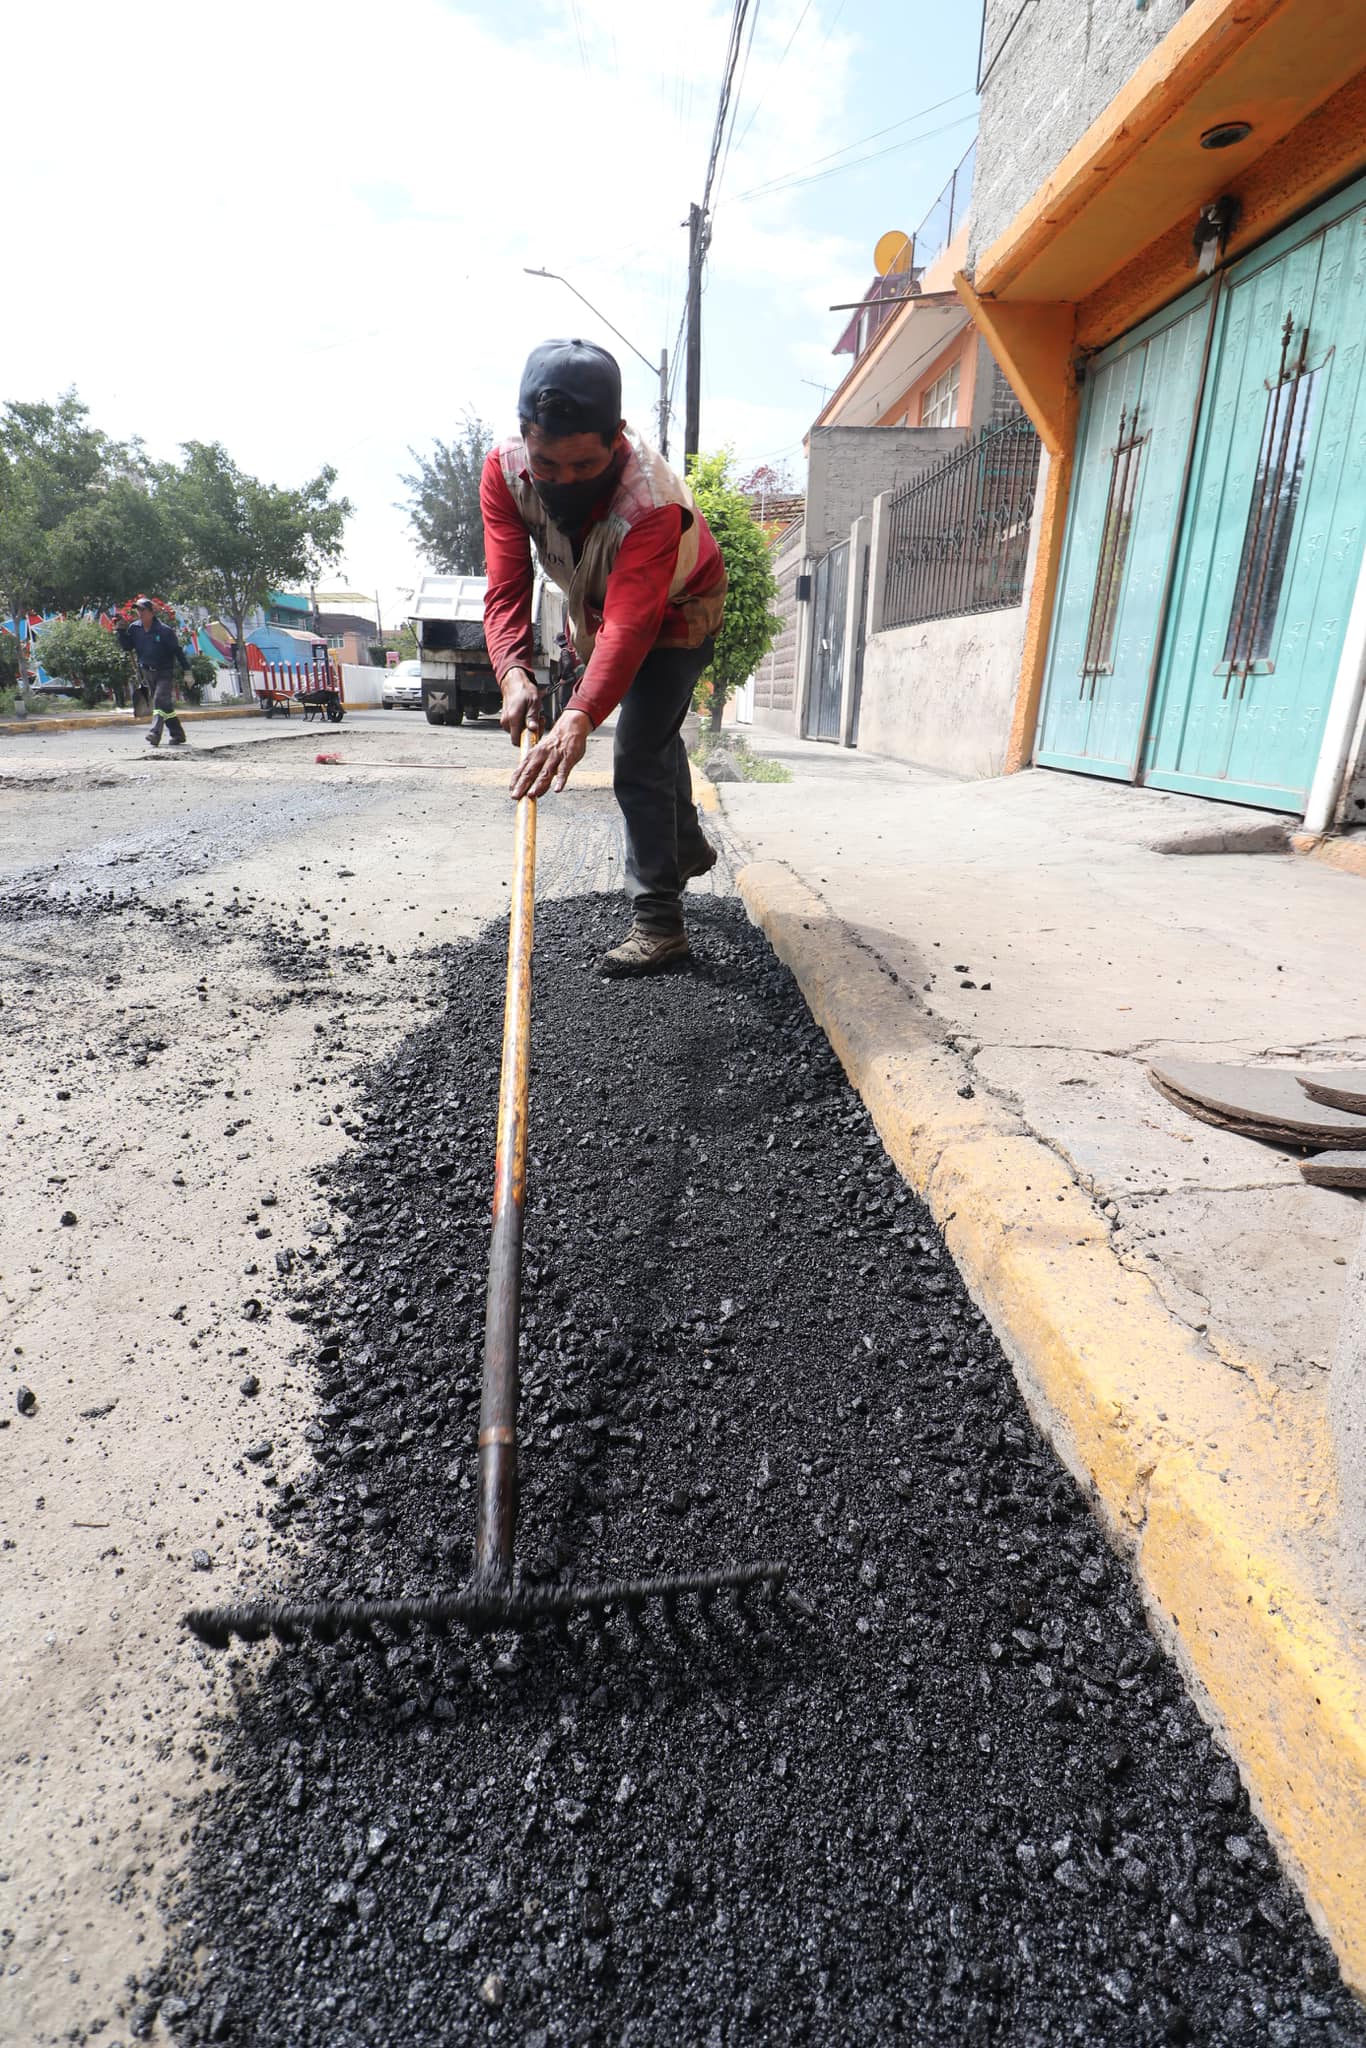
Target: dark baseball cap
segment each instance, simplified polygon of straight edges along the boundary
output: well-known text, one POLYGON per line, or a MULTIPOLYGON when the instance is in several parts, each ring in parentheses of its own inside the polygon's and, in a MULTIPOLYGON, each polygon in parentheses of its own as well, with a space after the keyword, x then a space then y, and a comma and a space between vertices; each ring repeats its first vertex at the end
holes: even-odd
POLYGON ((597 344, 575 338, 546 341, 533 350, 527 361, 519 387, 519 420, 538 426, 553 437, 592 431, 611 438, 617 433, 622 417, 621 371, 615 359, 597 344))

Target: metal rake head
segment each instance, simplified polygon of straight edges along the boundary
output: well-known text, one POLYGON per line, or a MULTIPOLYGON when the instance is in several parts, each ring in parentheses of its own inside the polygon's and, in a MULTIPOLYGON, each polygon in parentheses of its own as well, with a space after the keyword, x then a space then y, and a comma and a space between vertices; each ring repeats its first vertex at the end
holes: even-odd
POLYGON ((618 1614, 630 1625, 649 1608, 658 1608, 667 1626, 676 1626, 684 1601, 706 1624, 720 1595, 731 1595, 734 1615, 741 1627, 756 1628, 762 1620, 753 1603, 781 1604, 792 1614, 812 1620, 815 1610, 787 1584, 788 1564, 770 1559, 710 1572, 555 1588, 518 1586, 495 1579, 472 1581, 451 1593, 386 1600, 366 1599, 304 1603, 262 1601, 192 1610, 184 1621, 198 1640, 215 1649, 227 1648, 234 1638, 251 1644, 271 1637, 288 1646, 308 1639, 328 1645, 345 1636, 361 1642, 424 1633, 441 1638, 461 1629, 474 1636, 550 1629, 563 1633, 576 1617, 586 1616, 595 1627, 618 1614))

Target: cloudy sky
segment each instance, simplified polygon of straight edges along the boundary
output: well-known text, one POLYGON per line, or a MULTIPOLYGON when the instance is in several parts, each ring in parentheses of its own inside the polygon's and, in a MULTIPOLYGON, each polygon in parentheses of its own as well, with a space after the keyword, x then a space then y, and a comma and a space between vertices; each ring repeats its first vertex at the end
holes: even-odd
MULTIPOLYGON (((730 0, 231 0, 46 0, 9 25, 5 132, 11 249, 28 318, 10 301, 0 353, 0 397, 44 397, 74 383, 101 426, 168 456, 187 438, 222 440, 244 468, 288 484, 331 461, 357 510, 347 537, 345 581, 380 593, 391 613, 416 564, 399 501, 407 448, 452 433, 469 405, 501 431, 511 425, 518 371, 529 346, 550 334, 582 333, 611 345, 624 364, 627 414, 652 432, 657 379, 559 285, 525 276, 525 266, 561 271, 651 360, 675 342, 682 306, 688 201, 700 197, 731 10, 730 0)), ((846 317, 827 308, 864 290, 878 233, 917 224, 972 138, 979 7, 932 0, 761 0, 719 193, 704 304, 703 446, 732 442, 742 464, 799 459, 801 435, 843 366, 829 351, 846 317)))

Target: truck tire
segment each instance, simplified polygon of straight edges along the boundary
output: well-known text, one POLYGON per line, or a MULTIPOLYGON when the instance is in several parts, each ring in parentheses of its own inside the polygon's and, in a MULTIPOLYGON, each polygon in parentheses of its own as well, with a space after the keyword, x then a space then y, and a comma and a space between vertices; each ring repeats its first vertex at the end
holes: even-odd
POLYGON ((447 722, 447 712, 443 709, 439 709, 433 704, 429 702, 425 708, 425 715, 427 723, 437 726, 444 726, 447 722))

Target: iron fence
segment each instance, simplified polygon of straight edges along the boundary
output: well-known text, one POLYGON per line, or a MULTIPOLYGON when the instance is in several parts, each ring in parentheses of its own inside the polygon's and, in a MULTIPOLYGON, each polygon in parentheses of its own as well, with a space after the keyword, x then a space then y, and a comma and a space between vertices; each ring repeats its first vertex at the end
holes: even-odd
POLYGON ((1022 415, 984 428, 956 452, 896 492, 891 500, 883 627, 891 628, 936 618, 982 612, 1017 605, 1022 595, 1039 460, 1039 439, 1031 423, 1022 415))

